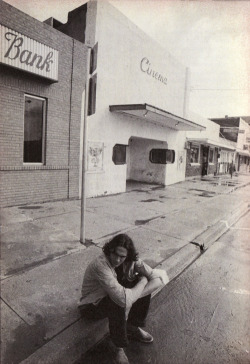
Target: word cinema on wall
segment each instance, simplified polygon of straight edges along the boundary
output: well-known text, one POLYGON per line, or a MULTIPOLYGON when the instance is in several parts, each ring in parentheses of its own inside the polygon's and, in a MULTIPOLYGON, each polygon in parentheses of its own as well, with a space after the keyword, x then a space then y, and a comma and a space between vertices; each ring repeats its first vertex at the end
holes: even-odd
POLYGON ((0 24, 1 50, 0 57, 0 62, 7 65, 50 79, 54 81, 58 81, 58 51, 19 33, 0 24))

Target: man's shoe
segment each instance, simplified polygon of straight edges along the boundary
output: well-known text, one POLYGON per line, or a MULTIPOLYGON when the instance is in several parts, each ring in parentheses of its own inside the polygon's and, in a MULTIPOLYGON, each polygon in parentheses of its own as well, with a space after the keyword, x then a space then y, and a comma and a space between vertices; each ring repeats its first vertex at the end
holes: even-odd
POLYGON ((147 332, 143 330, 139 327, 137 329, 132 331, 128 330, 127 336, 129 337, 127 338, 134 340, 139 341, 143 343, 152 343, 153 341, 153 336, 147 332))
POLYGON ((129 364, 128 358, 127 357, 125 353, 123 348, 117 348, 116 354, 115 352, 114 355, 114 359, 116 364, 129 364))
POLYGON ((113 340, 109 340, 108 343, 108 347, 110 351, 112 354, 113 359, 115 364, 129 364, 128 358, 127 357, 125 353, 123 348, 119 347, 116 346, 112 341, 113 340))

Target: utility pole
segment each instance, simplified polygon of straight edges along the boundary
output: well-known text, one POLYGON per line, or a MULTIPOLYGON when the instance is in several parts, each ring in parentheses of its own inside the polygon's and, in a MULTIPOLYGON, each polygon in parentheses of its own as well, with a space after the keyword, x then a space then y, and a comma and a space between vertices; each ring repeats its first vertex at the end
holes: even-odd
POLYGON ((186 67, 185 78, 184 99, 183 106, 183 117, 187 119, 189 107, 189 102, 190 84, 190 74, 189 69, 190 68, 186 67))
MULTIPOLYGON (((80 235, 80 243, 83 244, 85 243, 85 236, 86 230, 85 232, 86 212, 86 183, 87 161, 87 157, 88 125, 88 119, 87 121, 88 115, 89 93, 89 83, 90 65, 91 49, 92 48, 88 47, 87 54, 87 71, 85 88, 84 107, 83 131, 82 136, 83 140, 82 155, 82 177, 81 200, 81 212, 80 235)), ((82 101, 83 103, 83 96, 82 101)))

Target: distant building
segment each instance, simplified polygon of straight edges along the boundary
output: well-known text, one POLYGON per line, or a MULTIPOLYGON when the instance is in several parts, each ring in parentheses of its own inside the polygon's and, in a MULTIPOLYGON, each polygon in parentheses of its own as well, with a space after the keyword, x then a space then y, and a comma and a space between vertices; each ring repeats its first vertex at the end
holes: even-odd
POLYGON ((80 142, 82 95, 86 81, 86 73, 87 47, 80 42, 25 14, 1 0, 0 5, 1 18, 0 22, 1 42, 0 60, 1 64, 0 75, 1 144, 0 163, 0 206, 5 206, 79 197, 79 184, 80 142))
MULTIPOLYGON (((220 126, 220 133, 223 138, 230 142, 235 144, 235 152, 231 160, 228 161, 229 163, 234 162, 236 171, 245 172, 249 172, 250 158, 250 127, 249 123, 250 117, 230 117, 226 116, 225 118, 212 118, 211 120, 216 123, 220 126)), ((224 163, 220 159, 219 163, 224 163)), ((221 158, 224 156, 221 154, 221 158)))
POLYGON ((236 143, 228 141, 220 136, 220 127, 212 121, 190 113, 189 117, 206 126, 206 130, 197 133, 191 132, 187 132, 187 136, 186 147, 187 151, 186 172, 186 177, 213 175, 221 173, 228 173, 229 163, 232 159, 234 155, 236 147, 236 143))

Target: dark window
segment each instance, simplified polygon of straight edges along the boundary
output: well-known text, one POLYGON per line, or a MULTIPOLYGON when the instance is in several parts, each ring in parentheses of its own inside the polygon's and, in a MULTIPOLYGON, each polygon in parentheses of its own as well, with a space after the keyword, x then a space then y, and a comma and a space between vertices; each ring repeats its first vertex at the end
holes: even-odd
POLYGON ((88 109, 88 116, 89 116, 95 113, 96 109, 96 88, 97 78, 97 74, 96 74, 90 78, 89 81, 89 92, 88 109))
POLYGON ((190 163, 199 163, 199 146, 196 146, 192 145, 190 149, 190 163))
POLYGON ((152 149, 151 152, 150 150, 149 159, 151 163, 164 164, 174 163, 175 159, 175 152, 174 150, 162 149, 152 149))
POLYGON ((24 129, 24 148, 23 163, 44 163, 45 127, 46 100, 41 98, 29 96, 25 96, 24 129))
POLYGON ((91 50, 90 68, 90 74, 91 74, 96 70, 97 66, 97 59, 98 47, 98 43, 96 43, 94 47, 91 50))
POLYGON ((127 145, 117 144, 113 147, 113 152, 112 159, 114 163, 114 164, 119 165, 126 164, 126 149, 127 145))
POLYGON ((209 163, 213 163, 214 161, 214 149, 210 149, 209 152, 209 163))

